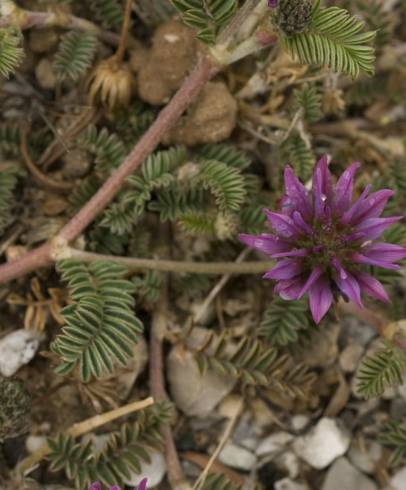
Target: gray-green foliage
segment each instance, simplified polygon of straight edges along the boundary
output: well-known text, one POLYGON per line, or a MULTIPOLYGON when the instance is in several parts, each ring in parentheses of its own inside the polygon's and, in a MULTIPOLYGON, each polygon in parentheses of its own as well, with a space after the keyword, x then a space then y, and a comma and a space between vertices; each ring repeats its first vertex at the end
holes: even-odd
POLYGON ((394 345, 388 343, 376 352, 367 356, 363 361, 357 373, 357 391, 364 397, 368 399, 380 396, 388 386, 397 386, 403 382, 403 377, 406 371, 406 357, 403 351, 394 345))
POLYGON ((6 439, 16 437, 27 431, 30 422, 29 417, 31 405, 30 397, 22 381, 11 378, 4 378, 0 376, 0 443, 6 439))
POLYGON ((122 425, 120 430, 111 433, 101 452, 96 452, 93 447, 92 441, 84 442, 77 442, 70 436, 62 434, 48 441, 51 451, 48 458, 51 462, 50 467, 52 471, 64 470, 68 479, 73 481, 77 489, 86 489, 88 485, 97 480, 108 486, 117 485, 122 485, 124 481, 130 479, 132 472, 141 473, 141 464, 150 462, 150 453, 161 449, 163 444, 162 425, 170 422, 173 416, 173 409, 171 405, 165 402, 161 402, 139 413, 135 422, 122 425))
POLYGON ((0 235, 1 235, 13 219, 12 209, 15 202, 14 195, 14 190, 17 184, 18 172, 17 167, 12 164, 1 167, 0 165, 0 235))
POLYGON ((23 59, 24 52, 21 46, 22 40, 22 34, 17 28, 6 28, 4 29, 0 29, 0 76, 8 78, 16 69, 23 59))
POLYGON ((277 296, 274 297, 265 311, 259 329, 258 334, 266 339, 269 344, 276 347, 282 347, 292 343, 296 343, 303 332, 309 329, 311 324, 309 319, 308 310, 307 299, 298 301, 287 301, 277 296))
POLYGON ((85 32, 77 31, 70 31, 62 36, 54 61, 54 67, 57 77, 61 80, 69 79, 76 82, 91 67, 97 46, 97 39, 95 34, 90 31, 85 32))
POLYGON ((57 368, 57 372, 64 375, 77 368, 82 380, 86 382, 93 377, 100 377, 107 372, 111 373, 116 365, 125 366, 133 356, 133 349, 139 335, 143 330, 143 326, 134 313, 134 297, 135 285, 129 280, 125 279, 126 268, 110 262, 98 261, 88 265, 71 260, 66 260, 59 263, 58 267, 63 280, 67 282, 70 292, 71 303, 62 310, 62 315, 66 323, 61 332, 51 345, 51 349, 60 356, 61 362, 57 368))
POLYGON ((210 45, 215 43, 217 35, 221 30, 229 21, 236 11, 238 4, 237 0, 171 0, 172 3, 182 16, 183 19, 186 24, 198 30, 198 38, 203 42, 210 45))
POLYGON ((346 10, 335 6, 324 8, 320 7, 320 0, 316 0, 314 4, 310 22, 304 31, 287 36, 283 36, 282 43, 288 51, 302 63, 319 66, 326 66, 336 72, 343 73, 355 78, 362 72, 368 75, 373 75, 375 57, 372 43, 376 35, 376 31, 364 31, 364 24, 346 10))

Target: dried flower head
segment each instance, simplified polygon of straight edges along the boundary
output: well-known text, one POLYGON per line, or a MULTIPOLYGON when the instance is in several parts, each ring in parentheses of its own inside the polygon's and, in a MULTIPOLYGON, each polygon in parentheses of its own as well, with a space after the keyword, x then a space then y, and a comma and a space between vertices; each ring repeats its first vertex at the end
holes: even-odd
POLYGON ((311 20, 312 6, 313 2, 310 0, 283 0, 273 1, 269 0, 269 6, 274 9, 272 17, 273 23, 287 35, 290 35, 301 32, 307 27, 311 20))
POLYGON ((89 90, 89 96, 91 101, 100 100, 102 104, 111 109, 117 106, 125 106, 129 103, 133 93, 135 81, 132 73, 128 65, 120 62, 113 56, 113 57, 98 64, 91 75, 88 82, 89 90))
POLYGON ((4 378, 0 377, 0 442, 6 439, 16 437, 24 433, 29 428, 30 397, 22 381, 16 379, 4 378))
POLYGON ((397 245, 376 241, 389 226, 402 218, 398 216, 390 217, 380 217, 388 200, 393 194, 393 190, 385 189, 370 194, 371 186, 367 187, 356 201, 352 203, 353 182, 355 173, 360 166, 358 162, 353 163, 340 177, 334 187, 326 155, 317 164, 314 170, 311 193, 307 190, 288 165, 285 169, 285 195, 282 200, 280 213, 264 210, 274 231, 274 234, 248 235, 240 235, 240 239, 246 244, 267 254, 276 260, 275 268, 265 274, 264 278, 276 280, 275 292, 285 299, 290 300, 298 299, 308 292, 311 311, 315 322, 319 323, 329 309, 333 301, 333 295, 337 293, 361 306, 361 291, 381 301, 390 301, 381 283, 365 270, 365 266, 374 266, 392 270, 399 270, 399 265, 393 263, 406 257, 406 249, 397 245))
MULTIPOLYGON (((147 478, 144 478, 139 484, 137 488, 137 490, 147 490, 147 478)), ((90 485, 88 490, 102 490, 102 487, 100 482, 96 482, 90 485)), ((109 490, 121 490, 119 486, 115 485, 111 486, 113 487, 109 487, 109 490)))

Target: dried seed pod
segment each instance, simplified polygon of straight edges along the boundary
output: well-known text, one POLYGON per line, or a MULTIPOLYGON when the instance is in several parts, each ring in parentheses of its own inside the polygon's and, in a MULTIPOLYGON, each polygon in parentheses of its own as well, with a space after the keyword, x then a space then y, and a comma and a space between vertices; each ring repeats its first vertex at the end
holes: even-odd
POLYGON ((301 32, 307 27, 311 20, 312 4, 312 0, 279 0, 277 6, 273 11, 272 19, 274 24, 287 35, 290 35, 301 32))
POLYGON ((130 69, 128 65, 120 62, 113 56, 113 57, 103 61, 97 65, 90 77, 88 84, 89 90, 89 97, 93 103, 98 100, 105 106, 111 110, 117 106, 125 106, 129 103, 134 91, 135 81, 130 69))
POLYGON ((0 378, 0 442, 6 439, 16 437, 26 432, 29 425, 30 401, 29 395, 22 381, 16 379, 0 378))

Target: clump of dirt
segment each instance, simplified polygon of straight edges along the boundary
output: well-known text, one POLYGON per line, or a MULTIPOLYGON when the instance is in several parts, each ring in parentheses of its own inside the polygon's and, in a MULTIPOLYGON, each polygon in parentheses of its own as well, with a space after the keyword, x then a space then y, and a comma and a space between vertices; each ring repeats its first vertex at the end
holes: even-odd
POLYGON ((193 67, 196 59, 197 45, 194 31, 189 28, 179 21, 175 20, 169 20, 161 25, 154 33, 151 48, 142 52, 138 50, 133 53, 131 64, 134 71, 138 73, 138 90, 140 98, 145 102, 155 105, 165 104, 182 83, 185 77, 193 67))
POLYGON ((184 117, 180 121, 164 139, 164 144, 182 144, 188 146, 206 143, 215 143, 229 138, 236 125, 238 108, 237 103, 226 85, 222 81, 208 83, 196 101, 191 107, 184 117))

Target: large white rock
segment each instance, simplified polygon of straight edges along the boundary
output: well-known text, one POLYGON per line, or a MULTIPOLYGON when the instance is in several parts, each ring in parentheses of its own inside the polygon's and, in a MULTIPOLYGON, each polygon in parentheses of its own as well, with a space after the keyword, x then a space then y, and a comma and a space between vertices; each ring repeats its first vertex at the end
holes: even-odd
POLYGON ((158 485, 162 480, 167 470, 165 459, 162 453, 155 452, 150 454, 151 459, 151 463, 147 464, 148 463, 141 462, 141 469, 139 474, 134 472, 132 473, 130 478, 124 482, 125 484, 132 487, 137 487, 143 478, 148 478, 148 488, 152 488, 158 485))
POLYGON ((255 465, 257 460, 255 455, 248 450, 240 446, 228 442, 222 450, 219 455, 219 460, 224 464, 231 467, 242 470, 247 471, 251 470, 255 465))
POLYGON ((40 344, 41 338, 38 333, 30 330, 20 329, 10 333, 0 340, 0 374, 5 377, 9 377, 13 375, 24 365, 30 362, 35 355, 40 344))
POLYGON ((343 457, 336 460, 329 470, 323 483, 322 490, 378 490, 378 486, 370 479, 350 464, 346 458, 343 457))
MULTIPOLYGON (((177 407, 189 416, 195 416, 204 417, 210 414, 221 400, 231 392, 236 382, 234 378, 224 375, 218 373, 209 368, 203 375, 200 372, 197 363, 193 354, 182 346, 174 346, 170 352, 167 361, 167 371, 171 395, 177 407)), ((195 328, 188 339, 188 343, 193 347, 200 346, 208 336, 209 330, 201 328, 195 328)))
POLYGON ((398 471, 394 474, 390 481, 391 487, 395 490, 405 490, 406 488, 406 466, 404 466, 398 471))
POLYGON ((348 431, 340 427, 334 419, 330 418, 322 418, 315 427, 310 430, 307 434, 296 439, 293 444, 293 448, 300 458, 304 460, 311 466, 317 469, 324 469, 338 457, 344 455, 350 444, 351 439, 348 431))

